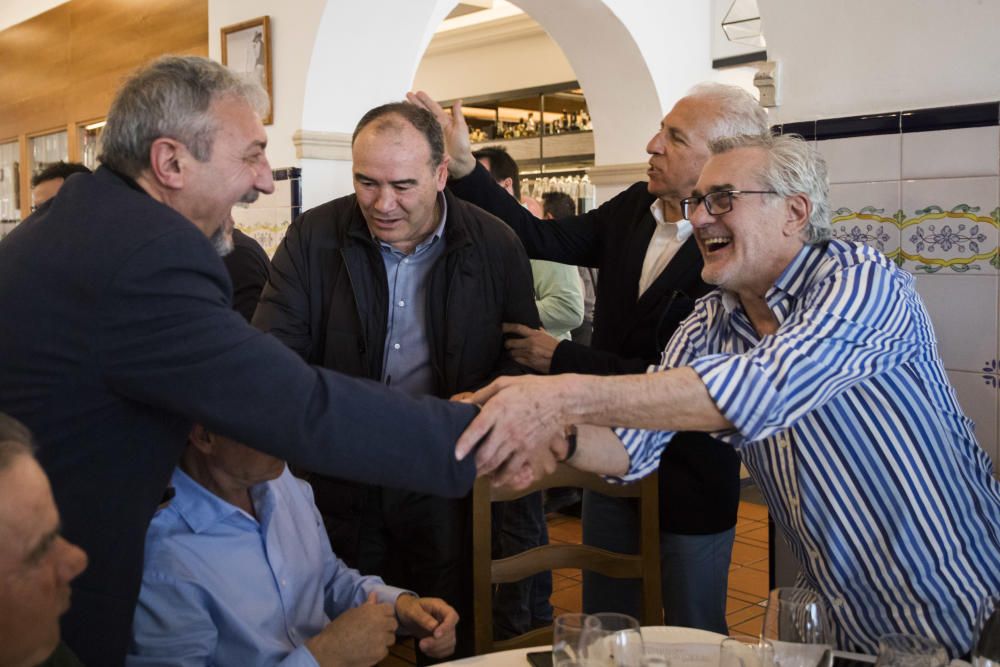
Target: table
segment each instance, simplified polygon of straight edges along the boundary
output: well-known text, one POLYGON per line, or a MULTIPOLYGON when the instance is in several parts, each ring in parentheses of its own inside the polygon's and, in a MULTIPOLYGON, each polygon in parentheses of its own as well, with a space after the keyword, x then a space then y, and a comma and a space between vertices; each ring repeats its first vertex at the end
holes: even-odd
MULTIPOLYGON (((671 626, 645 626, 641 630, 646 648, 671 644, 684 645, 676 647, 689 655, 697 654, 697 646, 710 646, 715 649, 717 656, 717 647, 726 636, 716 633, 690 628, 671 626)), ((526 655, 531 652, 550 650, 551 646, 534 647, 504 651, 466 658, 441 664, 437 667, 530 667, 526 655)))

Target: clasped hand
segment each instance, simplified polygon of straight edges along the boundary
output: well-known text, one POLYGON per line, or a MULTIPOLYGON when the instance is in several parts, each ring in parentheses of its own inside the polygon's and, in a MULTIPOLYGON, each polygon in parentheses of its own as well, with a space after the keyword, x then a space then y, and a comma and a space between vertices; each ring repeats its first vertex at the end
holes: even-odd
POLYGON ((557 461, 565 457, 567 444, 564 435, 566 420, 561 411, 563 398, 568 388, 566 376, 541 377, 537 376, 500 377, 486 387, 470 395, 465 394, 463 400, 479 405, 482 409, 460 438, 456 447, 456 455, 461 461, 474 450, 478 475, 491 475, 494 486, 510 486, 516 489, 526 488, 534 481, 554 471, 557 461))

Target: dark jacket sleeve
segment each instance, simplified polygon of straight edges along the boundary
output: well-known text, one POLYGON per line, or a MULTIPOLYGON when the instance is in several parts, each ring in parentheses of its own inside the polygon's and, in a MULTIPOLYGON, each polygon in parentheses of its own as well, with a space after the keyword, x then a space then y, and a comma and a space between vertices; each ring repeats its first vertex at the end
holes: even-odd
POLYGON ((550 373, 554 374, 563 373, 576 373, 600 375, 612 375, 645 373, 649 365, 657 362, 657 359, 626 358, 609 352, 599 350, 568 340, 559 342, 555 350, 551 363, 550 373))
MULTIPOLYGON (((541 327, 541 323, 534 298, 533 278, 530 263, 519 240, 511 236, 507 241, 503 266, 506 271, 506 286, 504 294, 503 322, 523 324, 533 328, 541 327)), ((530 371, 513 360, 511 355, 505 346, 495 376, 522 374, 530 371)))
POLYGON ((110 282, 96 316, 103 324, 97 343, 101 374, 114 391, 142 403, 202 422, 210 429, 306 468, 338 477, 452 497, 466 495, 476 475, 472 457, 457 463, 453 444, 475 414, 475 407, 429 398, 413 398, 377 383, 309 366, 278 340, 251 327, 228 305, 228 280, 209 243, 194 244, 184 235, 198 232, 192 228, 169 233, 135 251, 110 282))
POLYGON ((448 185, 453 194, 495 215, 511 227, 520 239, 529 257, 574 265, 596 267, 598 263, 602 220, 598 209, 583 215, 556 220, 542 220, 534 216, 494 181, 485 168, 477 164, 476 168, 464 178, 451 180, 448 185))
POLYGON ((271 334, 307 361, 313 360, 313 336, 311 330, 311 290, 307 246, 302 236, 305 217, 298 217, 289 227, 271 262, 270 279, 263 289, 253 320, 254 326, 271 334))

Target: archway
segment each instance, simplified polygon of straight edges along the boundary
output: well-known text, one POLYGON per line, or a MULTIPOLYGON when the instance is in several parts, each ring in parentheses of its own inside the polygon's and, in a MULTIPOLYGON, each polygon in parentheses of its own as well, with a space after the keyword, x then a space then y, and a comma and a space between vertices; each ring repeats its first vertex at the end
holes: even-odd
MULTIPOLYGON (((709 22, 709 4, 699 0, 639 3, 629 0, 576 0, 571 6, 546 0, 510 0, 544 27, 565 53, 587 95, 588 104, 595 128, 595 159, 597 166, 632 165, 645 159, 642 149, 666 108, 690 86, 707 76, 710 50, 706 31, 686 28, 709 22)), ((304 191, 303 204, 308 207, 350 191, 350 132, 359 117, 371 107, 388 100, 401 99, 411 85, 418 64, 438 25, 457 4, 456 0, 429 0, 400 3, 396 0, 369 0, 363 4, 350 0, 329 0, 323 11, 312 52, 303 99, 302 129, 295 138, 302 158, 304 191)))

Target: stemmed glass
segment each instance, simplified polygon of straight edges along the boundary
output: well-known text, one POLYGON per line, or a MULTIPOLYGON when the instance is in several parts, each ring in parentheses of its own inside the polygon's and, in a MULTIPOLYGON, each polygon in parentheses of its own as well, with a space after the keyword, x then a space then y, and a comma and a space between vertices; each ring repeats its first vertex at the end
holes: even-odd
POLYGON ((573 614, 562 614, 555 619, 553 625, 553 643, 552 654, 554 667, 565 667, 585 665, 591 662, 593 645, 602 637, 600 621, 592 615, 575 613, 573 614))
POLYGON ((761 637, 772 644, 774 651, 774 660, 776 667, 829 667, 832 663, 832 639, 829 621, 819 596, 808 589, 785 587, 772 590, 769 594, 761 637))
POLYGON ((888 634, 879 638, 876 667, 945 667, 949 662, 947 653, 943 646, 928 638, 904 634, 888 634))
POLYGON ((719 667, 773 667, 774 661, 774 648, 768 640, 751 641, 743 638, 733 637, 728 637, 721 642, 720 651, 719 667))
POLYGON ((601 623, 600 640, 594 644, 594 654, 603 664, 609 667, 635 667, 639 665, 644 653, 644 649, 639 622, 632 617, 622 613, 597 613, 593 616, 601 623))

